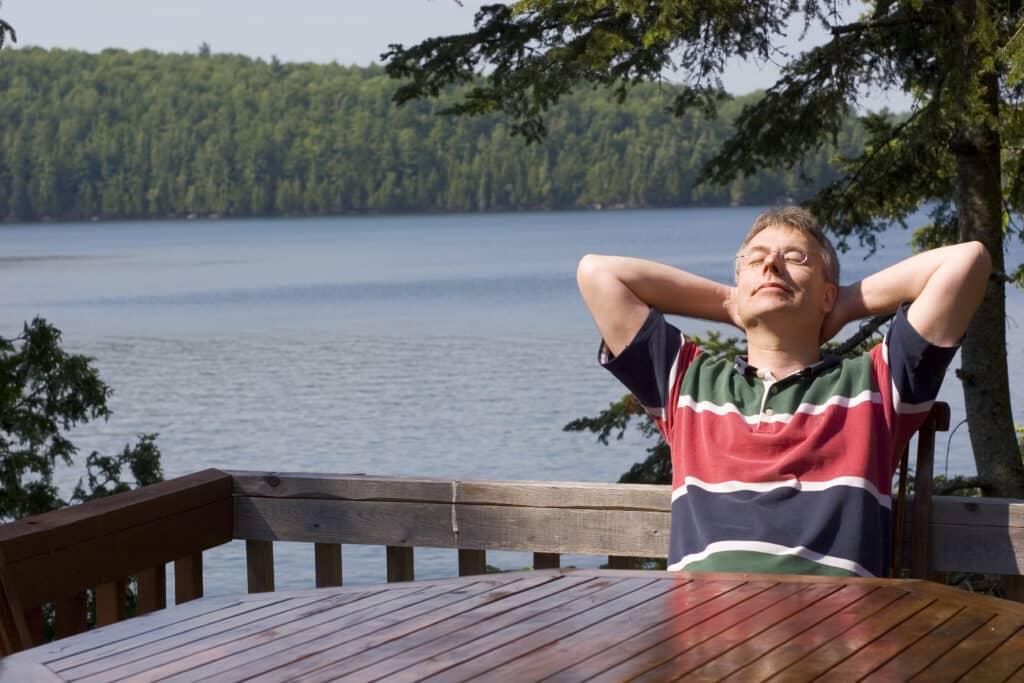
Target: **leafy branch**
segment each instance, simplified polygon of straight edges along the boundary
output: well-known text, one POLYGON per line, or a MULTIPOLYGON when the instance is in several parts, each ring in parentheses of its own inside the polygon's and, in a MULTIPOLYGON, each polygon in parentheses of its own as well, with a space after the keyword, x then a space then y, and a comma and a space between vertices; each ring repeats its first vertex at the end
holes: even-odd
POLYGON ((126 445, 119 456, 104 456, 93 451, 86 459, 86 476, 78 482, 70 499, 62 499, 53 481, 56 464, 71 465, 79 449, 66 437, 70 429, 100 419, 107 420, 112 415, 107 403, 113 392, 100 378, 88 356, 67 353, 61 346, 61 332, 40 317, 23 326, 22 334, 9 338, 0 337, 0 520, 10 520, 59 508, 71 502, 79 502, 129 489, 131 485, 123 478, 126 470, 138 486, 161 480, 160 454, 155 442, 156 434, 142 435, 135 446, 126 445))

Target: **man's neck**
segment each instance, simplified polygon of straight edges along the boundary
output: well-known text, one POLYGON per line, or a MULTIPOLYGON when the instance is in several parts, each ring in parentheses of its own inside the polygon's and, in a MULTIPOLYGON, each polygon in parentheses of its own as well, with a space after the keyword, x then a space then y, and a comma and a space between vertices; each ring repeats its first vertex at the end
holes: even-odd
POLYGON ((770 371, 775 378, 779 379, 804 369, 821 359, 820 349, 816 339, 804 336, 798 338, 776 335, 767 330, 756 328, 748 331, 748 363, 758 369, 770 371))

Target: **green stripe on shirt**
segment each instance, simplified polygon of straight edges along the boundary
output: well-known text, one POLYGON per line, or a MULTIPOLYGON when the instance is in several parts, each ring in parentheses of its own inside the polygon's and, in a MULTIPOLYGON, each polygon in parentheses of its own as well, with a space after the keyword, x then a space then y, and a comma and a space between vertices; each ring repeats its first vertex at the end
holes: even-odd
MULTIPOLYGON (((772 385, 773 393, 769 397, 767 406, 781 414, 793 414, 801 404, 822 405, 834 401, 836 397, 854 398, 866 391, 879 391, 873 379, 871 359, 866 354, 859 358, 847 361, 825 371, 816 378, 792 376, 778 380, 772 385)), ((680 387, 680 396, 687 396, 695 401, 711 403, 716 406, 732 405, 743 415, 758 415, 765 389, 764 382, 756 377, 745 377, 733 371, 732 363, 723 359, 711 359, 699 356, 684 377, 680 387)))
POLYGON ((751 551, 721 551, 701 560, 687 564, 682 570, 688 571, 715 572, 801 574, 840 576, 858 576, 854 572, 822 564, 793 555, 776 555, 751 551))

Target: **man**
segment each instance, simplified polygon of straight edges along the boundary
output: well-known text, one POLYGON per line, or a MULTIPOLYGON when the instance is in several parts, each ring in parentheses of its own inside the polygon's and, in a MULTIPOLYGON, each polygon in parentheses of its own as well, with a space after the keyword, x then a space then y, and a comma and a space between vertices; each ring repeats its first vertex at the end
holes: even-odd
POLYGON ((628 257, 587 255, 580 261, 577 283, 602 337, 601 362, 632 391, 649 412, 672 449, 673 483, 669 568, 699 571, 747 571, 875 576, 886 574, 890 542, 890 479, 901 452, 930 409, 946 369, 985 290, 992 263, 985 248, 975 241, 920 253, 853 284, 840 287, 837 254, 809 211, 783 207, 759 215, 736 256, 735 287, 657 263, 628 257), (709 358, 662 317, 666 313, 734 324, 746 333, 749 355, 733 363, 709 358), (823 356, 818 347, 851 320, 897 311, 884 343, 854 360, 823 356))

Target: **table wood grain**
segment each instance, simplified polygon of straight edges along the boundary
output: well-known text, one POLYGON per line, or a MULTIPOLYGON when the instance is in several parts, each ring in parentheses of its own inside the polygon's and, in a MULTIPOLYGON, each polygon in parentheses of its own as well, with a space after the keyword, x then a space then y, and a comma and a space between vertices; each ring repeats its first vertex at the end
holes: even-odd
POLYGON ((581 681, 694 681, 917 680, 1018 680, 1024 677, 1024 605, 969 593, 925 581, 764 575, 563 569, 485 575, 433 581, 205 598, 41 646, 0 660, 0 681, 275 681, 581 681))

